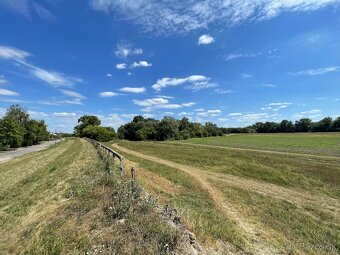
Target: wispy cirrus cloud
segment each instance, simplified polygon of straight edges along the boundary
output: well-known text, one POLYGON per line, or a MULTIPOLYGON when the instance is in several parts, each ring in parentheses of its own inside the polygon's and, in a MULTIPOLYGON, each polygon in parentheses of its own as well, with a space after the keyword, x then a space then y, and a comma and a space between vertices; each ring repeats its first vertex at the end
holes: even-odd
POLYGON ((288 73, 291 75, 298 76, 308 75, 307 76, 323 75, 331 72, 335 72, 340 70, 340 66, 331 66, 322 68, 315 69, 311 69, 295 72, 288 73))
POLYGON ((111 14, 116 18, 125 20, 141 27, 144 31, 168 35, 174 33, 187 33, 194 30, 206 28, 215 23, 224 23, 226 27, 233 26, 248 22, 256 22, 270 19, 287 12, 307 12, 314 11, 329 6, 339 6, 339 0, 262 0, 231 0, 227 1, 223 0, 191 0, 183 1, 179 0, 169 1, 147 0, 143 1, 139 0, 126 0, 122 1, 112 0, 90 0, 90 6, 95 10, 111 14))
POLYGON ((16 92, 11 90, 5 89, 0 89, 0 95, 3 96, 17 96, 20 94, 16 92))
POLYGON ((51 12, 46 6, 46 2, 48 2, 49 1, 45 1, 44 5, 42 5, 42 1, 28 0, 0 0, 0 5, 9 10, 23 16, 27 18, 32 18, 33 15, 35 15, 42 19, 46 20, 50 20, 50 21, 55 19, 55 17, 51 12))
POLYGON ((169 78, 167 77, 157 80, 157 82, 151 87, 155 90, 160 91, 165 88, 171 86, 177 86, 185 84, 189 84, 184 88, 188 89, 197 90, 208 88, 216 87, 218 85, 215 83, 210 82, 211 78, 201 75, 192 75, 184 78, 169 78))
POLYGON ((56 71, 44 69, 34 65, 30 64, 27 58, 31 57, 32 54, 23 50, 15 48, 15 47, 0 45, 0 59, 8 61, 15 63, 20 66, 25 68, 31 76, 38 79, 55 87, 70 86, 74 85, 76 83, 80 83, 84 81, 80 78, 76 77, 67 75, 56 71))

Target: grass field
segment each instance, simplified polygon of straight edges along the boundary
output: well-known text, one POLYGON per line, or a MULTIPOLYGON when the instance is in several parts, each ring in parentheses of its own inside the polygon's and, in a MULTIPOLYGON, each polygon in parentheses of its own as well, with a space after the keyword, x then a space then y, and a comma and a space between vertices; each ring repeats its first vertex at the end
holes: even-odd
POLYGON ((185 143, 230 147, 246 148, 250 149, 269 150, 303 153, 309 153, 321 155, 340 156, 340 133, 294 133, 290 134, 284 133, 286 134, 234 134, 221 137, 195 138, 183 141, 185 143))
POLYGON ((338 254, 340 247, 340 159, 333 157, 339 146, 336 134, 327 134, 323 137, 319 134, 314 135, 318 142, 310 141, 312 134, 298 134, 284 135, 275 135, 245 135, 241 138, 232 136, 216 138, 194 139, 186 142, 198 142, 204 146, 167 142, 160 143, 152 142, 136 142, 120 141, 114 147, 129 159, 139 164, 139 176, 148 190, 159 197, 163 203, 172 203, 181 213, 185 221, 196 234, 206 245, 211 246, 234 247, 233 253, 244 252, 251 254, 338 254), (256 150, 237 150, 205 146, 203 144, 225 146, 228 139, 233 139, 233 146, 246 148, 246 137, 250 137, 249 147, 256 150), (270 153, 270 149, 276 151, 308 153, 313 151, 317 156, 270 153), (260 147, 269 152, 257 151, 260 147), (293 137, 300 142, 294 144, 293 137), (327 152, 319 150, 327 147, 327 152), (287 136, 287 144, 283 144, 287 136), (261 144, 267 144, 263 148, 261 144), (216 240, 222 241, 216 244, 216 240))
POLYGON ((131 187, 130 179, 121 179, 118 174, 114 174, 118 169, 108 160, 104 154, 100 153, 89 143, 84 140, 76 139, 62 142, 56 146, 43 151, 29 154, 0 165, 0 254, 46 254, 50 255, 65 254, 159 254, 165 253, 165 244, 175 249, 181 237, 180 232, 164 222, 154 208, 154 204, 146 199, 138 186, 131 187))

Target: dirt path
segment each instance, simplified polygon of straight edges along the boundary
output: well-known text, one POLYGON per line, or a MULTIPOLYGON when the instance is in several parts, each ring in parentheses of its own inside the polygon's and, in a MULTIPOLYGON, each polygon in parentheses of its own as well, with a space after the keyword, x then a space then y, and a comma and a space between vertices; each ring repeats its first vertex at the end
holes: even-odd
POLYGON ((262 255, 277 254, 275 250, 270 244, 269 240, 273 238, 273 236, 268 236, 268 232, 261 226, 255 224, 238 212, 230 202, 226 200, 221 192, 213 187, 208 181, 205 174, 203 174, 203 171, 195 168, 177 163, 152 156, 143 154, 138 152, 127 149, 114 144, 113 147, 118 149, 128 154, 148 160, 171 167, 178 169, 185 172, 193 177, 201 184, 203 188, 207 190, 212 198, 215 204, 220 210, 224 212, 227 217, 232 220, 242 229, 246 239, 248 243, 248 249, 252 251, 256 254, 262 255))
POLYGON ((259 194, 272 197, 277 199, 281 199, 292 203, 298 206, 312 204, 322 208, 332 214, 336 219, 340 220, 340 202, 338 199, 332 198, 325 196, 316 195, 309 192, 291 188, 287 188, 266 182, 257 180, 248 179, 232 175, 227 174, 213 173, 209 172, 205 172, 201 174, 205 174, 208 179, 225 182, 229 186, 240 188, 250 192, 255 192, 259 194))
POLYGON ((281 155, 299 157, 313 158, 318 159, 323 159, 340 160, 340 157, 334 156, 330 156, 311 154, 297 153, 280 151, 266 150, 255 149, 247 148, 233 147, 223 146, 213 145, 199 144, 189 143, 169 142, 168 144, 182 145, 191 146, 204 147, 211 148, 228 150, 241 151, 245 151, 263 153, 281 155))

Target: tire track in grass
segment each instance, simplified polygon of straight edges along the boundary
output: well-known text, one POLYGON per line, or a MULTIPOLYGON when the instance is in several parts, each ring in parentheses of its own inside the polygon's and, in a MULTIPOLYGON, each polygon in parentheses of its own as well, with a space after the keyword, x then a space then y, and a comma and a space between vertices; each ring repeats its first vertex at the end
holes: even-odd
MULTIPOLYGON (((264 230, 264 227, 254 223, 243 217, 234 207, 230 202, 226 200, 221 192, 209 184, 205 173, 201 170, 191 167, 156 157, 147 155, 131 150, 125 148, 115 144, 112 145, 112 146, 128 154, 148 160, 171 167, 176 168, 180 170, 185 172, 193 177, 201 184, 203 188, 207 190, 212 198, 217 208, 224 212, 227 217, 232 220, 242 229, 246 239, 248 248, 250 251, 254 251, 255 254, 264 255, 279 254, 270 243, 269 238, 264 230)), ((271 235, 271 239, 273 238, 271 235)))
POLYGON ((227 146, 212 145, 202 144, 198 144, 186 142, 178 143, 180 142, 167 142, 167 144, 180 145, 192 146, 219 149, 227 150, 240 151, 245 151, 261 153, 270 154, 280 155, 298 157, 305 157, 311 159, 320 159, 339 160, 340 162, 340 157, 334 156, 318 155, 314 154, 298 153, 279 151, 271 150, 264 150, 248 148, 235 147, 227 146))

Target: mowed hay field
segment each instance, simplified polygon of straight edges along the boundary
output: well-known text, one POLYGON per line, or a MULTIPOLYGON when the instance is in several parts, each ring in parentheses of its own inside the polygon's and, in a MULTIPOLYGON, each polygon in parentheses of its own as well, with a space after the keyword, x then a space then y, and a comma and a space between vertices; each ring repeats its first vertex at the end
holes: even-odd
POLYGON ((181 236, 179 231, 165 223, 154 208, 154 203, 146 199, 138 184, 132 185, 128 174, 122 179, 118 173, 118 167, 104 154, 97 151, 93 145, 82 139, 74 139, 64 141, 43 151, 29 154, 0 165, 0 254, 44 254, 48 255, 69 254, 158 254, 165 253, 165 247, 175 250, 179 243, 181 236))
POLYGON ((236 254, 340 254, 340 156, 335 153, 339 148, 339 137, 335 134, 325 134, 323 142, 322 134, 294 134, 286 135, 276 134, 251 136, 245 135, 233 144, 227 145, 227 139, 232 139, 233 136, 189 140, 184 143, 162 142, 135 142, 121 141, 111 146, 137 164, 137 175, 143 182, 147 190, 157 196, 161 202, 173 204, 181 213, 186 224, 206 246, 217 247, 223 251, 236 254), (301 141, 293 143, 292 136, 301 141), (310 141, 314 135, 318 143, 310 141), (198 145, 189 143, 193 141, 199 141, 198 145), (246 147, 252 150, 238 150, 246 147), (287 136, 287 145, 283 144, 287 136), (236 149, 228 148, 236 145, 236 149), (246 143, 249 136, 250 143, 246 143))
POLYGON ((280 151, 311 154, 335 156, 340 156, 340 133, 283 133, 281 134, 232 134, 221 137, 195 138, 183 141, 184 143, 188 143, 201 145, 218 146, 237 148, 280 151))

